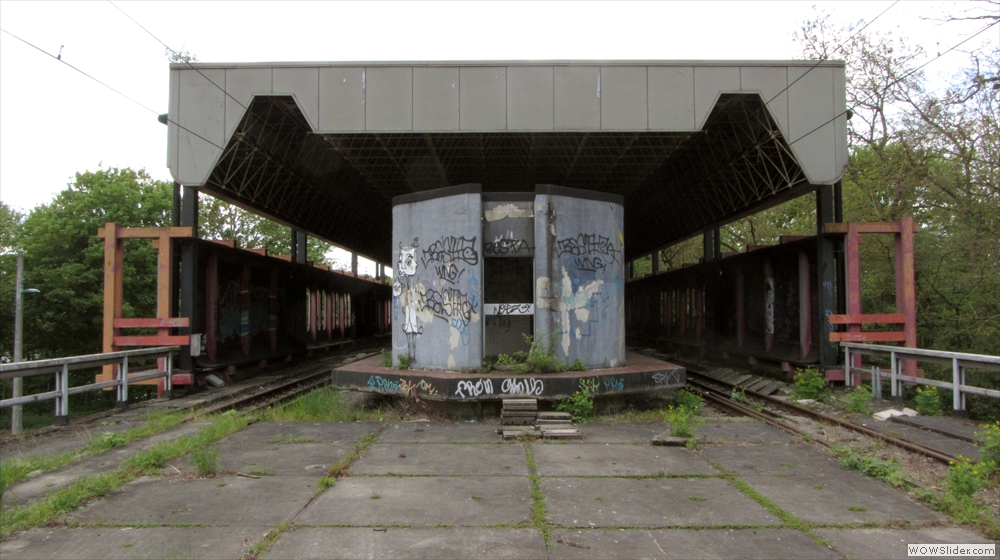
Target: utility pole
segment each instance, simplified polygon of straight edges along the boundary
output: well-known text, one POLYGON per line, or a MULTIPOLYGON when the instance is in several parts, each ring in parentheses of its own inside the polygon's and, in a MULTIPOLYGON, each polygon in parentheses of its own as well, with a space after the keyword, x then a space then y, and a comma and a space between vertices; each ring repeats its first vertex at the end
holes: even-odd
MULTIPOLYGON (((23 255, 19 253, 16 257, 15 315, 15 323, 13 357, 13 362, 20 362, 22 357, 22 341, 23 337, 22 316, 22 289, 23 255)), ((16 435, 22 431, 22 405, 13 405, 12 412, 11 434, 16 435)), ((13 398, 22 397, 23 389, 23 377, 14 377, 13 382, 13 398)))

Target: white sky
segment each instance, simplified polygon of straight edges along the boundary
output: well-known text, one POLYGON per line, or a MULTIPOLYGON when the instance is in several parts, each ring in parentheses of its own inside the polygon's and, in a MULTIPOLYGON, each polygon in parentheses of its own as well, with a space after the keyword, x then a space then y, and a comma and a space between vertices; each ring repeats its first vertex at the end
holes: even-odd
MULTIPOLYGON (((551 2, 327 2, 119 2, 115 3, 173 49, 185 49, 204 62, 610 59, 798 59, 798 47, 790 37, 818 6, 840 23, 873 18, 893 3, 883 0, 866 2, 551 2)), ((62 59, 152 109, 148 111, 5 33, 0 33, 0 200, 23 211, 50 200, 73 180, 74 173, 109 166, 145 168, 154 179, 172 180, 166 166, 166 127, 158 123, 155 114, 167 112, 168 65, 163 46, 107 2, 0 1, 0 27, 54 55, 62 49, 62 59)), ((869 28, 873 31, 901 33, 933 54, 964 39, 968 31, 982 24, 945 24, 923 20, 966 9, 969 3, 901 1, 869 28)), ((949 74, 965 63, 965 55, 955 52, 926 68, 927 75, 949 74)))

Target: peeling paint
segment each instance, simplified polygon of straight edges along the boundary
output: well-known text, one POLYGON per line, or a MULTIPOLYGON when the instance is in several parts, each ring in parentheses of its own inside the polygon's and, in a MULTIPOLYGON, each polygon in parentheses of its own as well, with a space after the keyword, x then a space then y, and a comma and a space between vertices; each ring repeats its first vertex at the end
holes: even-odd
POLYGON ((455 327, 451 327, 450 330, 449 342, 450 346, 453 350, 458 348, 458 347, 461 342, 461 334, 459 330, 455 327))
POLYGON ((453 354, 451 354, 448 359, 447 366, 448 369, 453 370, 457 369, 456 364, 456 362, 453 354))
POLYGON ((534 214, 530 208, 520 208, 514 204, 502 204, 484 211, 486 221, 491 222, 506 218, 533 218, 534 214))

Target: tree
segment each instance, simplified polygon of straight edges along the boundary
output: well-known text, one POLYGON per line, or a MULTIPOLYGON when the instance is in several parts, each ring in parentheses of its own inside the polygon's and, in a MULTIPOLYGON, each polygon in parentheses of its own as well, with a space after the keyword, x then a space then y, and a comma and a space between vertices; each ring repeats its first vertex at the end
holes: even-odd
MULTIPOLYGON (((235 240, 238 247, 253 249, 265 248, 272 255, 286 255, 290 253, 291 233, 290 228, 214 197, 201 198, 199 210, 200 235, 204 238, 235 240)), ((329 264, 326 254, 332 246, 310 236, 307 241, 307 259, 318 265, 329 264)))
POLYGON ((24 215, 5 203, 0 202, 0 362, 12 359, 13 350, 13 332, 15 291, 16 259, 16 254, 20 249, 20 239, 24 215))
MULTIPOLYGON (((102 336, 103 282, 103 240, 95 234, 108 221, 127 227, 160 227, 169 225, 171 200, 170 183, 152 180, 144 170, 102 168, 95 171, 76 174, 75 180, 50 203, 35 207, 24 221, 22 243, 25 254, 25 280, 42 293, 26 308, 24 351, 30 360, 101 352, 102 336)), ((125 254, 123 315, 129 317, 155 316, 156 254, 148 240, 127 240, 125 254)))

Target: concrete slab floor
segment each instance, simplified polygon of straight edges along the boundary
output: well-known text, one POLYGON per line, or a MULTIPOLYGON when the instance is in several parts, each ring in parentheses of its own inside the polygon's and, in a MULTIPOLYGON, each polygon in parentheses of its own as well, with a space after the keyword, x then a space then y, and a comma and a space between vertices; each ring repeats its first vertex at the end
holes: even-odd
POLYGON ((136 453, 150 448, 159 443, 193 434, 208 424, 189 422, 174 427, 149 438, 142 439, 83 459, 64 468, 45 473, 26 480, 5 490, 2 499, 5 504, 16 504, 38 499, 46 494, 63 488, 86 476, 114 471, 126 459, 136 453))
POLYGON ((576 443, 599 443, 646 444, 655 436, 666 432, 669 428, 668 424, 662 423, 637 423, 615 422, 589 422, 576 425, 584 438, 576 443))
POLYGON ((312 525, 405 525, 427 527, 437 525, 481 526, 501 524, 517 524, 530 520, 532 504, 530 482, 526 477, 463 477, 352 477, 340 479, 334 487, 326 491, 304 509, 295 522, 312 525))
POLYGON ((471 558, 510 559, 547 559, 545 543, 540 531, 531 529, 445 528, 423 529, 408 528, 404 529, 392 528, 377 530, 370 528, 328 528, 296 527, 282 537, 262 559, 326 559, 335 557, 348 558, 448 559, 463 560, 471 558))
POLYGON ((777 525, 780 521, 725 480, 718 478, 648 478, 636 479, 614 478, 541 478, 540 488, 546 500, 549 522, 566 527, 651 527, 734 525, 777 525))
POLYGON ((314 495, 319 476, 266 476, 256 479, 232 476, 188 480, 175 477, 140 478, 111 493, 103 499, 72 513, 67 519, 87 522, 151 524, 169 525, 182 523, 209 524, 224 523, 236 526, 255 526, 272 527, 280 522, 289 520, 314 495))
POLYGON ((525 476, 529 474, 525 450, 522 445, 511 443, 503 445, 477 444, 401 443, 376 443, 349 468, 352 474, 382 475, 388 474, 430 475, 449 476, 493 475, 498 476, 508 475, 525 476))
POLYGON ((380 424, 376 422, 257 422, 227 437, 222 441, 231 441, 237 443, 255 444, 272 443, 293 443, 354 442, 379 428, 380 424))
MULTIPOLYGON (((354 451, 356 445, 351 442, 317 443, 265 444, 256 446, 233 442, 225 442, 218 445, 218 472, 223 473, 240 473, 253 474, 324 477, 333 465, 354 451)), ((189 455, 171 464, 186 473, 194 473, 196 469, 189 455)), ((171 468, 166 468, 162 473, 167 474, 175 471, 171 468)))
POLYGON ((625 529, 618 530, 585 529, 581 530, 557 530, 552 533, 553 546, 549 556, 551 560, 606 558, 682 559, 698 558, 703 559, 792 559, 797 558, 820 559, 833 559, 842 557, 827 547, 816 543, 814 538, 792 529, 721 529, 699 530, 674 529, 668 530, 647 530, 625 529))
POLYGON ((775 504, 799 519, 808 523, 825 524, 904 521, 915 522, 935 522, 947 520, 944 516, 913 500, 904 492, 893 488, 887 484, 853 471, 845 471, 835 475, 819 476, 803 475, 785 478, 770 476, 745 476, 741 478, 775 504))
POLYGON ((455 423, 423 422, 402 422, 388 425, 379 438, 379 443, 480 443, 487 444, 504 442, 496 432, 501 425, 497 422, 455 423))
POLYGON ((843 557, 856 558, 901 559, 910 557, 907 552, 907 544, 989 544, 993 542, 976 534, 959 528, 943 527, 928 527, 913 530, 893 529, 818 529, 814 532, 830 541, 832 545, 843 557))
POLYGON ((776 476, 780 475, 795 476, 801 475, 820 476, 845 472, 836 459, 829 454, 808 444, 775 444, 744 446, 706 446, 701 452, 702 456, 719 465, 727 471, 746 475, 757 474, 776 476))
POLYGON ((762 423, 728 422, 717 421, 703 423, 696 432, 696 436, 699 442, 707 444, 781 444, 802 441, 799 437, 762 423))
POLYGON ((0 542, 0 556, 7 560, 36 559, 43 558, 53 560, 65 559, 69 560, 88 559, 127 560, 145 558, 158 559, 173 558, 198 559, 239 558, 268 531, 267 527, 222 527, 145 527, 141 528, 119 527, 40 528, 24 533, 10 540, 0 542))
POLYGON ((538 474, 542 476, 644 476, 698 474, 717 474, 716 470, 694 452, 683 448, 642 445, 617 444, 594 445, 575 443, 559 444, 533 444, 532 448, 538 474))

